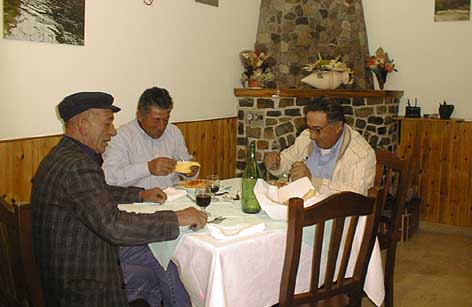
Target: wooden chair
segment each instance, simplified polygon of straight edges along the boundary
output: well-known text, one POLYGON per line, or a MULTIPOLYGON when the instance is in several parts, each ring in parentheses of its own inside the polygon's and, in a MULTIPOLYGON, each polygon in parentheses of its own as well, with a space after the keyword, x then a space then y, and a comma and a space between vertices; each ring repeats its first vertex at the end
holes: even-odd
POLYGON ((383 149, 376 149, 376 156, 377 163, 376 168, 376 176, 374 185, 379 188, 382 187, 383 191, 381 198, 382 205, 378 236, 381 250, 387 250, 385 265, 385 299, 384 303, 385 307, 393 307, 393 297, 394 275, 396 252, 397 243, 401 238, 401 216, 404 211, 408 188, 410 175, 408 170, 409 160, 402 159, 393 153, 383 149))
MULTIPOLYGON (((279 298, 280 307, 291 306, 361 306, 364 283, 368 265, 375 241, 376 228, 378 224, 378 203, 374 197, 368 197, 352 192, 344 192, 333 195, 313 206, 304 208, 302 198, 292 198, 289 202, 289 207, 287 241, 279 298), (299 264, 302 240, 303 227, 317 225, 313 253, 310 291, 294 295, 296 278, 299 264), (345 277, 356 228, 360 216, 367 215, 364 235, 352 277, 345 277), (334 218, 329 245, 328 258, 325 270, 325 277, 321 287, 319 286, 320 268, 325 222, 334 218), (338 256, 346 217, 351 217, 339 266, 339 272, 334 282, 333 280, 338 260, 338 256)), ((373 195, 379 195, 378 189, 373 189, 373 195)))
POLYGON ((12 307, 21 306, 44 307, 39 271, 34 260, 32 249, 32 239, 31 208, 30 204, 24 203, 15 203, 11 206, 0 196, 0 256, 2 265, 0 267, 1 274, 0 281, 0 301, 6 302, 6 305, 12 307))

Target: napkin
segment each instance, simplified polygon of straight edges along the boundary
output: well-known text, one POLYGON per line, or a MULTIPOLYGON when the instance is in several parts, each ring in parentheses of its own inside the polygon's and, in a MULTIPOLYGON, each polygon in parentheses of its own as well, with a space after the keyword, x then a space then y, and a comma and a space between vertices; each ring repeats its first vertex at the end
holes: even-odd
POLYGON ((170 202, 186 196, 187 194, 186 190, 177 189, 172 187, 169 187, 164 190, 164 191, 167 195, 167 202, 170 202))
MULTIPOLYGON (((311 182, 307 177, 303 177, 279 189, 275 186, 269 184, 262 179, 258 179, 254 188, 254 193, 262 208, 272 219, 279 220, 287 220, 288 209, 287 202, 289 198, 296 197, 303 198, 310 194, 310 191, 315 190, 311 182)), ((325 194, 315 193, 315 195, 304 200, 304 207, 310 206, 322 200, 331 194, 325 194)))
POLYGON ((211 224, 207 224, 207 227, 212 237, 218 240, 225 240, 243 237, 258 233, 259 233, 265 230, 265 223, 258 223, 260 224, 244 225, 239 224, 232 226, 224 226, 211 224))

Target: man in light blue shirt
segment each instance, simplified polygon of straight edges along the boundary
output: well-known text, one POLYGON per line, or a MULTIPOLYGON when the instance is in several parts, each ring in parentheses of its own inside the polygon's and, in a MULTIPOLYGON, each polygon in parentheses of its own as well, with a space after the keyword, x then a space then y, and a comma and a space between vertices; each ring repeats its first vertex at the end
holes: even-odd
POLYGON ((264 157, 264 164, 271 174, 278 176, 289 174, 292 180, 304 177, 308 177, 317 191, 321 193, 334 193, 344 191, 351 191, 362 194, 367 195, 369 188, 374 185, 376 159, 374 150, 362 135, 346 124, 343 107, 337 102, 325 97, 321 97, 313 100, 312 104, 307 107, 306 120, 307 128, 297 138, 294 144, 281 152, 267 152, 264 157))
MULTIPOLYGON (((166 89, 154 87, 144 91, 139 100, 136 119, 120 127, 116 136, 111 141, 103 156, 104 160, 103 167, 107 183, 120 186, 157 187, 164 189, 175 184, 182 175, 174 172, 177 160, 191 160, 192 156, 188 152, 182 133, 175 125, 168 123, 173 106, 173 101, 166 89)), ((160 305, 160 291, 165 306, 191 306, 190 299, 178 275, 178 271, 175 264, 171 261, 165 271, 153 256, 148 246, 120 247, 120 259, 128 292, 128 300, 145 299, 152 307, 160 305)), ((192 178, 198 174, 199 167, 193 166, 190 173, 184 175, 192 178)))

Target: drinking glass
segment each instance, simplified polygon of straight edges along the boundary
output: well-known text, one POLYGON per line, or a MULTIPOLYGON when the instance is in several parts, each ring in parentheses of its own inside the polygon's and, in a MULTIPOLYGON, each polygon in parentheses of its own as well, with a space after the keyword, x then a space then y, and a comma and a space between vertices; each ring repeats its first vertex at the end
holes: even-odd
POLYGON ((217 193, 220 187, 220 183, 219 176, 217 175, 208 175, 207 178, 209 187, 210 187, 212 198, 214 198, 216 191, 217 193))
POLYGON ((196 199, 196 203, 201 209, 201 211, 207 213, 208 216, 210 216, 209 212, 206 211, 206 207, 210 206, 211 200, 211 191, 209 187, 204 187, 206 188, 198 188, 195 193, 196 199))

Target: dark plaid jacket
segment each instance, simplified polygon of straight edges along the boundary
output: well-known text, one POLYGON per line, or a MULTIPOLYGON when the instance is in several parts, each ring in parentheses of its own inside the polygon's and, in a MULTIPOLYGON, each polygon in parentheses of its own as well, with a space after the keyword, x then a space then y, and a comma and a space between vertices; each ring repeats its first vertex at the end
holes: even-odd
POLYGON ((117 209, 117 203, 139 202, 139 188, 126 188, 107 185, 100 165, 82 151, 79 145, 65 137, 42 161, 33 180, 32 200, 34 253, 41 270, 41 276, 47 307, 59 306, 106 307, 128 306, 125 292, 122 288, 122 277, 118 259, 118 245, 138 245, 156 241, 175 239, 179 233, 176 213, 171 211, 163 211, 153 214, 138 214, 122 212, 117 209))

